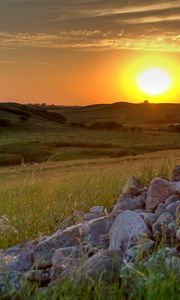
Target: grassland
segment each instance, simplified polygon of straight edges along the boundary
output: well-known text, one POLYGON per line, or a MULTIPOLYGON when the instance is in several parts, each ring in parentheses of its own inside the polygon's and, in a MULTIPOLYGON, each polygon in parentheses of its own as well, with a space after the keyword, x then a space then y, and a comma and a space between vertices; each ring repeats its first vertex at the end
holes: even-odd
MULTIPOLYGON (((43 235, 50 234, 63 226, 63 219, 77 211, 87 212, 92 205, 103 205, 107 207, 115 204, 121 190, 129 176, 135 175, 139 177, 143 185, 147 186, 152 178, 156 176, 171 176, 171 170, 176 164, 180 164, 180 151, 171 150, 117 159, 79 160, 65 162, 43 163, 38 165, 22 167, 23 166, 0 169, 0 214, 6 216, 9 220, 11 225, 17 229, 17 234, 6 232, 0 236, 0 248, 7 248, 19 242, 39 237, 43 235)), ((141 299, 154 300, 174 300, 178 299, 179 289, 179 280, 177 275, 161 266, 157 265, 155 269, 138 264, 133 268, 127 268, 121 273, 120 280, 109 285, 104 284, 101 280, 94 285, 93 281, 76 286, 66 281, 62 283, 57 282, 51 286, 46 294, 39 292, 33 293, 34 287, 25 286, 20 295, 20 300, 29 299, 38 300, 45 299, 49 300, 68 299, 102 300, 127 299, 137 300, 141 299)))
POLYGON ((141 155, 134 157, 129 157, 118 159, 79 160, 68 162, 45 163, 35 166, 3 168, 0 172, 0 215, 5 215, 10 221, 11 225, 15 227, 18 231, 17 235, 11 234, 0 235, 0 248, 6 248, 21 241, 37 237, 42 234, 48 234, 61 226, 64 219, 69 215, 76 211, 80 211, 87 212, 90 207, 94 205, 102 205, 109 207, 115 203, 122 188, 129 176, 136 175, 140 178, 143 184, 147 185, 154 176, 169 176, 173 166, 177 163, 180 163, 180 151, 165 151, 152 154, 141 155))
POLYGON ((50 109, 61 113, 70 121, 82 122, 87 123, 91 123, 97 121, 103 122, 112 121, 112 120, 128 126, 135 125, 139 125, 147 128, 154 127, 159 127, 163 128, 167 124, 172 122, 176 123, 180 123, 180 104, 143 104, 135 104, 123 102, 119 102, 111 104, 102 104, 92 105, 84 107, 55 107, 50 109))
MULTIPOLYGON (((168 121, 167 114, 172 113, 175 122, 179 122, 179 105, 161 106, 138 106, 126 105, 124 109, 123 104, 118 108, 119 104, 78 108, 65 108, 49 107, 48 111, 63 114, 67 119, 66 124, 58 120, 58 116, 49 114, 44 111, 34 111, 34 107, 30 108, 16 104, 0 104, 0 163, 1 167, 0 172, 0 216, 5 216, 9 221, 10 225, 16 228, 17 232, 7 231, 0 235, 0 249, 5 249, 20 242, 37 238, 43 235, 47 235, 64 226, 64 219, 78 211, 87 212, 91 206, 102 205, 109 207, 115 204, 121 190, 129 176, 138 176, 144 186, 148 185, 151 179, 156 176, 171 176, 171 170, 176 164, 180 164, 180 133, 165 131, 168 121), (69 126, 69 122, 75 121, 89 124, 97 120, 101 122, 116 120, 127 127, 134 126, 142 126, 144 130, 94 130, 69 126), (145 113, 146 108, 150 109, 145 113)), ((179 288, 179 281, 176 274, 159 266, 155 269, 142 267, 141 263, 121 274, 120 280, 110 285, 106 285, 101 282, 84 284, 77 287, 68 282, 56 283, 47 294, 40 293, 32 294, 32 287, 27 287, 21 291, 20 300, 28 299, 39 300, 43 299, 52 300, 66 299, 81 300, 112 300, 116 299, 149 300, 178 300, 179 288)), ((67 225, 71 225, 78 220, 74 217, 67 225)))
POLYGON ((155 110, 156 106, 146 105, 135 106, 131 104, 121 104, 118 109, 118 104, 103 106, 95 106, 83 108, 78 108, 77 113, 75 108, 66 108, 62 109, 57 107, 49 108, 47 107, 43 108, 34 106, 32 107, 12 103, 8 104, 0 104, 0 166, 20 165, 23 163, 31 163, 47 161, 65 161, 69 160, 101 158, 103 157, 112 158, 151 152, 159 150, 176 149, 180 149, 180 136, 178 132, 170 132, 163 130, 167 128, 167 118, 168 110, 178 122, 179 114, 179 105, 169 105, 164 112, 162 105, 162 111, 158 108, 155 115, 158 120, 162 122, 161 130, 157 130, 152 123, 147 126, 145 119, 147 115, 141 109, 145 110, 149 107, 147 122, 155 120, 153 115, 150 114, 151 110, 155 110), (90 117, 93 122, 98 121, 107 120, 123 122, 129 130, 92 130, 85 128, 80 128, 69 126, 69 122, 72 121, 72 114, 79 122, 85 119, 88 123, 90 117), (58 111, 67 117, 66 124, 57 119, 58 111), (131 130, 132 123, 138 125, 141 129, 146 123, 146 129, 142 130, 131 130), (11 123, 9 124, 4 124, 4 120, 11 123), (119 116, 124 115, 125 120, 119 116), (56 111, 54 116, 53 108, 56 111), (162 121, 162 115, 165 117, 162 121))

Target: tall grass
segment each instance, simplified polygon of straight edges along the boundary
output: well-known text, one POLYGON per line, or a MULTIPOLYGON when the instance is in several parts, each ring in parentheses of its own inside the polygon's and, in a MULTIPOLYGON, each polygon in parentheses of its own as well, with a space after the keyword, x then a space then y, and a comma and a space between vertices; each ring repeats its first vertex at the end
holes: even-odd
POLYGON ((62 222, 67 216, 77 211, 87 212, 91 206, 98 205, 103 205, 107 207, 115 204, 124 184, 130 176, 138 176, 142 182, 143 186, 147 186, 152 178, 156 176, 165 176, 170 177, 172 168, 179 160, 179 151, 170 151, 157 154, 152 154, 125 159, 97 160, 89 160, 60 163, 50 163, 24 168, 23 167, 4 169, 0 171, 0 216, 5 215, 9 220, 11 225, 17 229, 17 234, 7 232, 0 234, 0 248, 6 248, 19 242, 37 237, 43 234, 49 234, 58 228, 61 228, 62 222))

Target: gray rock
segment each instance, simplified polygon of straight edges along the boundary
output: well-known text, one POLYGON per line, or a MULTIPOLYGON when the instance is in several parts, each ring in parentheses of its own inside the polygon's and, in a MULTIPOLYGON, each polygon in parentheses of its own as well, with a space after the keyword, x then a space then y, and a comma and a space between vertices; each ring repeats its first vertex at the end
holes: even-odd
POLYGON ((149 190, 148 191, 146 205, 146 209, 149 211, 153 211, 157 208, 159 204, 166 201, 168 197, 170 197, 173 193, 173 188, 171 184, 167 181, 164 179, 158 178, 154 178, 150 184, 149 190))
POLYGON ((180 258, 176 256, 171 256, 173 257, 167 257, 165 260, 165 265, 168 270, 172 272, 173 271, 179 274, 180 276, 180 258))
POLYGON ((168 225, 166 224, 170 223, 174 221, 174 219, 173 215, 168 212, 166 212, 161 215, 159 217, 156 222, 157 224, 164 225, 168 225))
POLYGON ((176 238, 178 243, 180 243, 180 227, 176 232, 176 238))
POLYGON ((142 209, 145 207, 147 195, 147 194, 146 190, 144 193, 143 191, 140 195, 136 196, 133 197, 126 194, 122 194, 118 200, 118 201, 117 205, 115 205, 113 210, 111 214, 111 216, 117 216, 120 211, 133 210, 133 211, 138 209, 142 209))
POLYGON ((175 194, 171 196, 165 201, 165 205, 167 206, 179 200, 180 200, 180 197, 177 195, 175 194))
POLYGON ((157 207, 155 211, 155 215, 157 218, 165 212, 166 210, 167 205, 164 203, 160 203, 158 207, 157 207))
POLYGON ((126 184, 123 189, 123 193, 131 196, 135 196, 139 195, 142 189, 142 187, 138 178, 134 177, 130 177, 132 178, 129 178, 126 184))
POLYGON ((88 213, 84 215, 84 219, 85 221, 89 221, 97 218, 98 217, 94 214, 92 213, 88 213))
POLYGON ((164 264, 167 257, 173 257, 171 256, 176 255, 176 249, 171 247, 162 247, 162 248, 157 251, 158 252, 153 252, 153 254, 147 258, 145 265, 149 267, 149 268, 156 269, 161 269, 164 264))
POLYGON ((89 278, 95 280, 101 278, 101 280, 108 281, 108 282, 114 279, 114 277, 118 276, 118 273, 122 265, 122 257, 120 253, 120 252, 113 251, 107 250, 102 250, 104 251, 100 251, 96 254, 88 259, 83 266, 83 277, 88 279, 89 278))
POLYGON ((180 181, 180 166, 176 166, 173 171, 172 174, 172 180, 175 181, 180 181))
POLYGON ((52 260, 52 265, 51 274, 50 276, 51 280, 54 280, 62 276, 64 276, 72 272, 73 272, 74 268, 78 266, 81 262, 80 253, 79 249, 76 247, 68 247, 70 248, 65 248, 57 249, 54 254, 52 260))
POLYGON ((10 272, 0 272, 0 299, 13 299, 14 296, 20 288, 21 286, 20 279, 21 281, 21 276, 22 274, 18 272, 12 271, 10 272))
POLYGON ((44 273, 42 270, 32 270, 30 271, 29 271, 23 274, 21 279, 23 282, 27 282, 38 283, 39 285, 41 284, 44 273))
POLYGON ((180 224, 180 205, 178 205, 176 209, 176 215, 175 213, 176 219, 176 223, 178 227, 180 224))
POLYGON ((144 212, 142 213, 142 212, 138 214, 142 217, 142 218, 145 223, 148 227, 148 228, 152 229, 153 224, 155 223, 157 218, 155 214, 153 213, 144 212))
POLYGON ((69 227, 63 231, 58 231, 54 234, 48 239, 38 244, 33 251, 34 260, 37 268, 46 268, 52 265, 52 257, 56 249, 70 247, 74 246, 78 246, 83 243, 91 245, 92 247, 107 248, 109 243, 109 238, 108 234, 112 221, 107 217, 102 217, 86 222, 81 223, 77 225, 69 227))
POLYGON ((177 182, 174 186, 173 188, 175 193, 179 196, 180 196, 180 182, 177 182))
POLYGON ((72 262, 74 258, 80 258, 80 251, 78 247, 69 247, 67 248, 61 248, 56 250, 52 258, 52 263, 53 267, 61 269, 62 268, 64 270, 66 264, 71 264, 71 260, 72 262))
POLYGON ((145 257, 151 254, 153 250, 155 242, 151 240, 144 240, 146 241, 142 241, 136 245, 128 249, 125 253, 125 260, 128 262, 140 261, 141 260, 145 257))
POLYGON ((145 235, 149 236, 150 233, 148 228, 138 213, 131 211, 125 211, 117 216, 111 227, 110 232, 110 244, 109 249, 112 250, 120 250, 118 249, 126 250, 132 243, 137 241, 140 236, 145 235))
POLYGON ((166 208, 166 212, 167 212, 171 213, 175 218, 176 212, 176 210, 179 204, 180 207, 180 200, 175 202, 171 204, 169 204, 166 208))
POLYGON ((91 213, 97 216, 98 217, 100 217, 104 215, 104 207, 102 206, 95 206, 90 209, 90 213, 91 213))

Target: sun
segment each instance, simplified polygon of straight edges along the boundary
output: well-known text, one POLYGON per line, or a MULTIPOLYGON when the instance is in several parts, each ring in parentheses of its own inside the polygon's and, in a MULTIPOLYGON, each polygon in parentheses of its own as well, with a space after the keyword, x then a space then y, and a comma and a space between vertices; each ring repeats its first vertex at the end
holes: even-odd
POLYGON ((150 68, 141 73, 138 79, 138 84, 141 89, 142 90, 146 93, 152 95, 157 95, 163 93, 169 89, 171 82, 170 77, 167 72, 159 68, 150 68))

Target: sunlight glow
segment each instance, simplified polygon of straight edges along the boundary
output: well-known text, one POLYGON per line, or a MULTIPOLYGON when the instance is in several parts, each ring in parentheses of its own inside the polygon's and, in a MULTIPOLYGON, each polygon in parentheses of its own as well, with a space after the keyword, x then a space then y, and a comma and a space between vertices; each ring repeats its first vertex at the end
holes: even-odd
POLYGON ((139 87, 145 92, 151 95, 157 95, 167 91, 170 86, 171 81, 169 76, 166 72, 159 68, 152 68, 145 71, 139 76, 138 81, 139 87))

